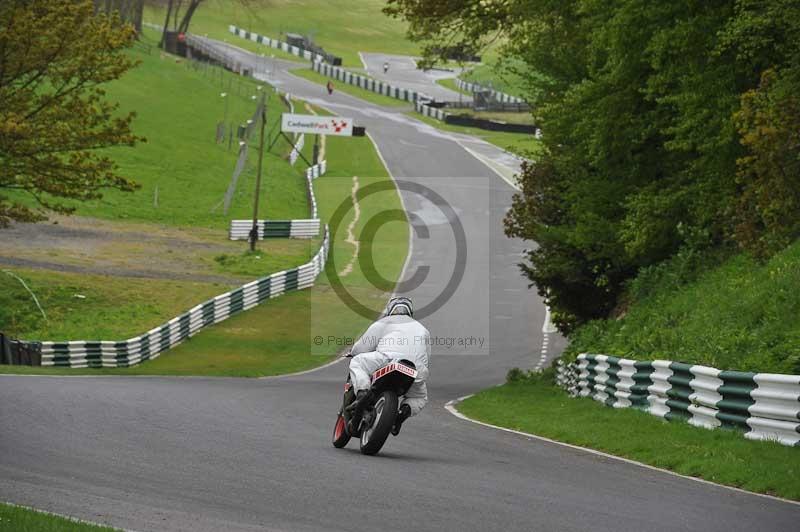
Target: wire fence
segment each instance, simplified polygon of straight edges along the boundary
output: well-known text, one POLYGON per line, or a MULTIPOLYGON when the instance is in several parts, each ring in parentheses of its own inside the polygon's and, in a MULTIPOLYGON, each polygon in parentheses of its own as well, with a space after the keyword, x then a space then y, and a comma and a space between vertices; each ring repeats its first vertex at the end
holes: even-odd
POLYGON ((239 178, 246 166, 249 152, 248 143, 251 135, 256 126, 259 125, 264 115, 264 108, 265 104, 262 99, 258 104, 251 118, 243 128, 241 136, 239 140, 239 155, 228 187, 225 194, 223 202, 223 213, 227 215, 234 195, 236 190, 239 178))

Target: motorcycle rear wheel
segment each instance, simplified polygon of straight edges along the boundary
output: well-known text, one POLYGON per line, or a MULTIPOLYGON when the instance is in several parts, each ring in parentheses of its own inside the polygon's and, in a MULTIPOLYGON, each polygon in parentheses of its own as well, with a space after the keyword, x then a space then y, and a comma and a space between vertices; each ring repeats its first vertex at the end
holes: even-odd
POLYGON ((374 455, 378 453, 387 439, 394 424, 398 409, 398 397, 394 391, 386 390, 380 396, 373 407, 375 418, 370 427, 363 428, 360 439, 360 449, 363 454, 368 455, 374 455))

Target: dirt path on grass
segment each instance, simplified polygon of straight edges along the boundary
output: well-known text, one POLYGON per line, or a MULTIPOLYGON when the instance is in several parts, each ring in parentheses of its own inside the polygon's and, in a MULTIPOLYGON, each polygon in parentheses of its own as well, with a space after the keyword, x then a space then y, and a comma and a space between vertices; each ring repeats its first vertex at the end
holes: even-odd
POLYGON ((183 229, 159 225, 109 221, 90 218, 54 216, 50 222, 38 224, 15 224, 8 229, 0 230, 0 265, 16 267, 123 277, 146 278, 216 283, 236 285, 249 278, 236 275, 214 274, 214 257, 224 254, 233 255, 241 254, 243 250, 241 243, 228 241, 226 231, 207 229, 183 229))
POLYGON ((350 260, 348 263, 338 274, 341 278, 352 272, 355 261, 357 260, 360 247, 360 241, 356 239, 354 232, 355 227, 358 223, 360 218, 360 206, 358 202, 357 194, 359 189, 359 182, 357 176, 353 176, 353 183, 351 191, 351 197, 353 204, 354 216, 347 229, 347 235, 345 242, 353 246, 354 250, 350 260))
POLYGON ((116 268, 74 265, 44 261, 6 257, 0 256, 0 266, 31 269, 41 269, 60 272, 137 278, 161 279, 182 281, 201 282, 217 284, 229 284, 233 286, 241 284, 238 279, 220 275, 204 275, 176 272, 142 269, 130 269, 120 270, 116 268))

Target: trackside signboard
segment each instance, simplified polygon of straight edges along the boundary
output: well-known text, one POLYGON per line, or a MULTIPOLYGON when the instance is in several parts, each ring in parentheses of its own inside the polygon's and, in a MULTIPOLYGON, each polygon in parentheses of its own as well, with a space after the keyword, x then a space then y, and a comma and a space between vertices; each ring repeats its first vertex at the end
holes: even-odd
POLYGON ((353 130, 353 122, 352 118, 324 116, 295 114, 283 113, 282 117, 281 130, 284 132, 303 133, 333 135, 342 136, 352 136, 353 130))

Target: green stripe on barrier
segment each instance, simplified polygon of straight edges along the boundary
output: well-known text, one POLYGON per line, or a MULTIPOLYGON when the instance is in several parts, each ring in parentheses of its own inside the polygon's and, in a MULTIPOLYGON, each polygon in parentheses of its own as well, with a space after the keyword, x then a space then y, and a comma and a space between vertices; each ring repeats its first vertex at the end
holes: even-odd
POLYGON ((215 314, 214 301, 212 300, 207 302, 202 305, 202 310, 203 326, 209 325, 214 322, 215 318, 215 314))
POLYGON ((240 288, 235 290, 230 293, 230 309, 229 313, 232 314, 239 312, 243 310, 244 302, 243 290, 244 289, 240 288))
POLYGON ((160 351, 168 348, 170 344, 169 333, 169 325, 164 325, 159 328, 160 339, 159 342, 160 351))
POLYGON ((719 411, 714 415, 727 427, 735 426, 749 431, 750 427, 746 424, 746 420, 749 415, 748 408, 756 402, 750 394, 757 386, 754 377, 756 373, 732 371, 721 371, 718 377, 724 382, 717 391, 723 398, 715 405, 719 411))
POLYGON ((653 380, 649 377, 655 370, 651 362, 640 362, 638 361, 634 363, 635 372, 632 377, 635 384, 631 387, 631 395, 630 399, 633 406, 644 408, 648 407, 647 396, 650 394, 648 388, 653 385, 653 380))
POLYGON ((607 406, 614 406, 618 399, 614 394, 617 390, 616 386, 620 381, 618 374, 621 369, 618 363, 620 358, 614 357, 609 357, 607 361, 609 368, 605 371, 609 378, 605 381, 606 393, 610 396, 604 401, 607 406))
POLYGON ((266 278, 259 281, 258 285, 258 300, 262 301, 270 297, 271 291, 271 278, 266 278))
POLYGON ((282 238, 289 237, 291 232, 291 221, 265 221, 262 236, 264 238, 282 238))
POLYGON ((298 286, 298 274, 299 272, 297 268, 295 268, 286 272, 284 287, 284 291, 296 290, 298 286))

